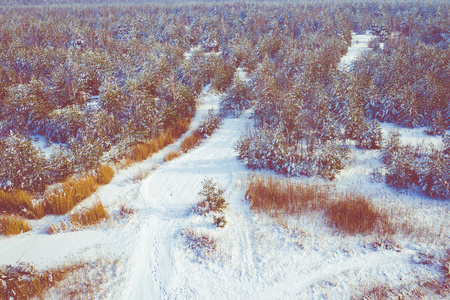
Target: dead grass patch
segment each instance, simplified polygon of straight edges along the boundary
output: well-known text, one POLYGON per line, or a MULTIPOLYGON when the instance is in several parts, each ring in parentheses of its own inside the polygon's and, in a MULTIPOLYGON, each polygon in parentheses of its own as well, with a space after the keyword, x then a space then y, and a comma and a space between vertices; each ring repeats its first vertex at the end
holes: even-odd
POLYGON ((26 232, 31 230, 31 228, 26 220, 22 219, 23 218, 16 216, 12 215, 10 216, 0 216, 0 235, 7 235, 5 236, 15 235, 26 232))
POLYGON ((117 270, 118 261, 112 263, 103 259, 92 262, 77 262, 73 264, 42 271, 36 270, 32 265, 22 263, 16 266, 0 266, 0 299, 29 299, 33 298, 44 299, 82 299, 93 298, 94 293, 98 293, 103 283, 117 270), (52 294, 48 294, 49 290, 52 290, 52 294))
POLYGON ((140 142, 132 147, 128 155, 124 159, 120 165, 120 168, 125 168, 130 166, 135 162, 139 162, 144 160, 150 157, 157 152, 167 146, 171 144, 183 134, 188 131, 190 124, 190 119, 186 119, 179 121, 171 127, 162 132, 157 136, 151 140, 147 142, 140 142))
POLYGON ((109 216, 101 202, 96 202, 93 206, 89 208, 85 208, 81 211, 74 214, 70 215, 70 221, 74 229, 78 229, 97 224, 104 220, 109 219, 109 216))
POLYGON ((80 179, 74 177, 70 178, 64 182, 60 189, 55 190, 48 193, 44 198, 44 200, 41 204, 45 213, 45 214, 62 215, 67 213, 72 210, 73 207, 91 195, 97 190, 98 186, 96 178, 92 176, 88 175, 83 178, 78 178, 80 179))
POLYGON ((21 264, 17 266, 0 266, 0 273, 0 298, 3 299, 29 299, 33 297, 41 298, 46 291, 57 283, 65 278, 78 269, 82 268, 85 264, 79 263, 71 266, 53 269, 46 271, 37 271, 32 265, 26 264, 21 264))
POLYGON ((101 202, 96 202, 92 207, 84 208, 78 212, 70 215, 69 217, 69 221, 62 221, 57 223, 51 224, 47 231, 48 234, 54 234, 62 232, 79 230, 84 228, 98 224, 101 222, 110 218, 107 212, 101 202))
POLYGON ((311 185, 295 183, 289 180, 276 179, 271 177, 267 178, 256 176, 250 179, 246 193, 246 197, 250 202, 252 210, 259 212, 265 212, 274 216, 281 212, 289 214, 300 214, 307 210, 317 210, 325 207, 330 198, 330 194, 325 188, 318 185, 311 185))
POLYGON ((349 193, 345 194, 328 191, 326 187, 315 184, 304 184, 296 183, 288 179, 276 179, 272 177, 267 178, 256 176, 250 179, 246 193, 246 197, 250 202, 252 210, 261 213, 266 213, 274 217, 280 218, 280 214, 295 215, 300 215, 307 211, 317 211, 324 214, 327 224, 341 232, 347 234, 369 234, 376 233, 380 235, 392 234, 394 232, 387 214, 383 213, 372 204, 369 199, 355 193, 349 193))
POLYGON ((337 195, 338 201, 333 201, 327 204, 325 210, 324 210, 328 225, 348 234, 365 234, 376 233, 384 235, 394 233, 388 216, 377 208, 364 196, 354 193, 348 193, 343 195, 337 195))
POLYGON ((107 165, 100 165, 95 171, 95 176, 99 185, 105 185, 111 182, 112 178, 113 178, 115 173, 111 166, 107 165))
POLYGON ((215 239, 205 233, 198 232, 190 227, 186 229, 182 230, 181 234, 186 240, 188 248, 194 253, 195 257, 202 259, 206 259, 210 258, 213 253, 217 250, 217 247, 215 239))
POLYGON ((139 173, 138 173, 132 177, 131 181, 135 184, 143 180, 149 176, 151 172, 148 170, 140 170, 139 173))
POLYGON ((170 152, 164 157, 164 162, 168 162, 176 158, 180 157, 181 154, 179 150, 175 150, 170 152))
POLYGON ((34 213, 34 206, 32 202, 31 196, 28 192, 19 190, 20 191, 8 191, 0 190, 0 212, 14 214, 19 214, 26 217, 33 217, 34 213))
POLYGON ((184 153, 188 152, 190 150, 199 145, 202 140, 204 139, 204 135, 198 130, 195 130, 192 134, 186 137, 183 141, 180 146, 180 150, 184 153))

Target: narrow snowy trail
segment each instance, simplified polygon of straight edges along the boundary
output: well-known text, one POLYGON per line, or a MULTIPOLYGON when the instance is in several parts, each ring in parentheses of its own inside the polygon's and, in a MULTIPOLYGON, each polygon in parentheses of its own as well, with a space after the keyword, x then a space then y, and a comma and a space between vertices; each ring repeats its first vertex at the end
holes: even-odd
MULTIPOLYGON (((139 192, 139 200, 142 206, 142 210, 137 217, 141 220, 135 251, 130 261, 131 268, 130 272, 131 276, 125 294, 125 299, 147 299, 190 298, 194 293, 187 285, 189 273, 184 273, 177 269, 177 257, 174 250, 181 230, 189 226, 189 217, 191 208, 196 201, 204 179, 210 178, 219 183, 220 187, 228 193, 232 193, 233 183, 245 170, 238 161, 235 149, 235 142, 247 124, 250 115, 249 111, 237 119, 226 119, 220 129, 198 147, 157 169, 146 179, 142 182, 139 192)), ((213 100, 209 105, 214 106, 213 100)))

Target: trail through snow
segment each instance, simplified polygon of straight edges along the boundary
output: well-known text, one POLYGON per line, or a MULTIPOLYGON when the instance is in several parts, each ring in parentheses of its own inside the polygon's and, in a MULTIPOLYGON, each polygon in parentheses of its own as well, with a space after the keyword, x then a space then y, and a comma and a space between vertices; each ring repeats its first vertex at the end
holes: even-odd
MULTIPOLYGON (((191 209, 196 200, 204 179, 211 178, 220 184, 221 188, 231 194, 234 182, 245 170, 239 162, 234 148, 236 140, 244 129, 250 115, 247 111, 239 119, 225 119, 223 126, 199 147, 166 164, 159 168, 143 181, 139 191, 139 197, 142 201, 142 210, 139 216, 145 223, 141 225, 136 249, 131 261, 131 277, 125 295, 125 299, 147 299, 172 298, 179 293, 189 293, 190 289, 186 288, 187 276, 177 269, 177 257, 174 253, 174 248, 177 244, 177 238, 181 230, 189 226, 191 209)), ((219 96, 215 96, 211 101, 203 105, 213 107, 217 104, 219 96)))

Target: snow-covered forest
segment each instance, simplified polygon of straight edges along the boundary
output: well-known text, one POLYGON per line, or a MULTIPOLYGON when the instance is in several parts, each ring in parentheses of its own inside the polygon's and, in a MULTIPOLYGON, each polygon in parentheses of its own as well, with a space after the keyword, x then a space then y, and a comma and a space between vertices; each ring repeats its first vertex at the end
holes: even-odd
POLYGON ((339 1, 253 2, 130 3, 59 1, 4 1, 0 1, 0 298, 183 299, 322 299, 450 298, 449 210, 450 206, 450 40, 449 4, 446 0, 412 1, 339 1))

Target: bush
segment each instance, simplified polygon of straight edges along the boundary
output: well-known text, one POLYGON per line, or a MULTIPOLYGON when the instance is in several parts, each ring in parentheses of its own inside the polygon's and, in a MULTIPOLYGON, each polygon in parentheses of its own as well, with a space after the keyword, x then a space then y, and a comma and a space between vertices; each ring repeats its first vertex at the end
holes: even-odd
POLYGON ((214 114, 214 109, 210 109, 207 114, 203 119, 197 130, 202 134, 206 136, 210 136, 221 124, 221 119, 218 114, 214 114))
POLYGON ((197 258, 205 259, 209 258, 214 251, 216 251, 217 246, 216 245, 216 241, 212 238, 205 234, 195 232, 193 229, 186 229, 181 232, 182 236, 186 238, 188 244, 188 248, 192 250, 197 258))
POLYGON ((9 216, 0 216, 0 235, 8 235, 6 236, 14 235, 26 232, 31 230, 31 229, 27 222, 21 218, 13 215, 9 216))
POLYGON ((356 142, 356 147, 360 148, 371 149, 380 149, 382 145, 382 135, 381 128, 378 121, 374 120, 368 124, 365 129, 358 136, 356 142))
POLYGON ((226 223, 224 212, 227 206, 223 193, 225 192, 219 188, 218 188, 216 183, 214 183, 212 179, 205 179, 203 182, 203 186, 201 191, 199 193, 200 198, 200 202, 196 204, 193 210, 196 213, 205 216, 213 214, 213 220, 214 224, 218 227, 224 227, 226 223))
POLYGON ((21 189, 29 191, 43 191, 47 182, 49 181, 47 161, 45 157, 41 151, 34 148, 32 142, 19 134, 12 134, 8 139, 0 138, 0 182, 3 188, 13 189, 21 189))

